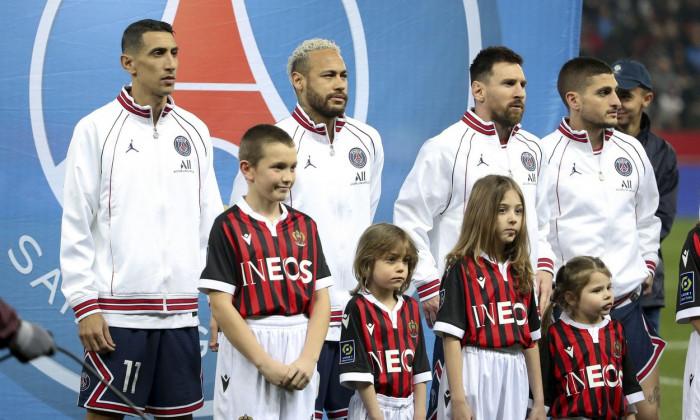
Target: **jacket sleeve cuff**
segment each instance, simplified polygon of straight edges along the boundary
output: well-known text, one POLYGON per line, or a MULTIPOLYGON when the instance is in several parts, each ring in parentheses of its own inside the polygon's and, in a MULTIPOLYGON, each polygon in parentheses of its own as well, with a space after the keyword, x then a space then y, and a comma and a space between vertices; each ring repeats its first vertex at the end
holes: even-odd
POLYGON ((656 265, 657 264, 653 261, 647 260, 645 261, 648 269, 652 275, 655 273, 656 265))
POLYGON ((537 270, 540 271, 545 271, 549 272, 553 274, 554 272, 554 264, 553 260, 546 258, 540 258, 538 261, 537 270))
POLYGON ((90 299, 80 303, 73 307, 77 322, 88 316, 97 313, 102 313, 98 303, 98 301, 95 297, 95 299, 90 299))
POLYGON ((418 294, 421 302, 432 298, 438 295, 440 287, 440 279, 434 279, 436 280, 429 281, 417 287, 418 294))

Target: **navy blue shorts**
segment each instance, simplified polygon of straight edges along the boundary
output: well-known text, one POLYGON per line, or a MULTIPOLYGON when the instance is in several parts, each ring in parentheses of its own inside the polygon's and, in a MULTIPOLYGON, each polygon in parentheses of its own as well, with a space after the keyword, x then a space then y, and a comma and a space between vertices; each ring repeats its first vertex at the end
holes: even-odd
POLYGON ((445 363, 443 339, 439 336, 435 336, 432 365, 433 367, 431 388, 429 392, 429 400, 428 405, 427 420, 437 420, 438 399, 440 383, 445 363))
MULTIPOLYGON (((185 415, 203 407, 203 402, 200 345, 197 326, 177 329, 156 329, 152 330, 109 327, 110 333, 116 347, 115 351, 102 354, 91 352, 85 352, 84 359, 136 406, 143 411, 161 417, 172 417, 185 415)), ((133 410, 110 390, 96 377, 83 368, 78 405, 90 409, 125 414, 135 414, 133 410)))
POLYGON ((639 299, 638 299, 622 307, 611 310, 611 316, 619 320, 623 324, 628 350, 632 359, 635 370, 637 373, 637 378, 640 383, 647 377, 657 364, 662 353, 667 343, 660 338, 655 330, 649 324, 644 314, 639 299))
POLYGON ((322 419, 324 408, 328 419, 347 419, 349 402, 354 394, 354 390, 340 385, 339 376, 339 343, 336 341, 325 341, 321 351, 317 367, 320 377, 318 394, 315 404, 315 419, 322 419))

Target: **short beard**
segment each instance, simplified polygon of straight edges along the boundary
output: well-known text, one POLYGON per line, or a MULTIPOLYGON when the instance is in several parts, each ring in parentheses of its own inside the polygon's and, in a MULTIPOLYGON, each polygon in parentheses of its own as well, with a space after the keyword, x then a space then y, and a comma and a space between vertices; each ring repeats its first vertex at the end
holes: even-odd
POLYGON ((499 112, 495 112, 492 116, 492 121, 504 127, 513 127, 518 124, 522 121, 522 117, 524 113, 524 104, 523 107, 523 112, 519 113, 511 109, 509 104, 506 109, 499 112))
MULTIPOLYGON (((328 119, 340 117, 344 116, 345 109, 345 105, 341 108, 333 108, 328 105, 328 100, 332 98, 334 94, 328 95, 325 99, 318 95, 314 90, 309 88, 307 91, 307 96, 306 98, 308 106, 323 117, 328 119)), ((347 104, 347 101, 344 103, 347 104)))

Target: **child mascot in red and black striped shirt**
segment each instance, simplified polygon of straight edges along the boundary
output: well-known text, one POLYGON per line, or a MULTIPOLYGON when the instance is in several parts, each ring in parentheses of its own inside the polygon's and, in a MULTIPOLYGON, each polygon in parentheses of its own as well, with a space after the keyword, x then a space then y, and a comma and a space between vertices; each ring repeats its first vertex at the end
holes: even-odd
POLYGON ((418 258, 416 246, 405 231, 393 224, 381 223, 369 227, 360 237, 353 267, 359 285, 351 292, 353 296, 346 307, 342 321, 340 348, 340 383, 356 391, 350 402, 348 413, 348 420, 420 420, 426 418, 426 382, 430 381, 431 375, 420 317, 420 306, 416 300, 404 295, 409 286, 418 258))
POLYGON ((328 291, 332 281, 324 256, 316 224, 309 216, 283 204, 296 178, 297 157, 294 142, 283 129, 262 123, 249 129, 241 140, 239 151, 239 167, 248 184, 248 193, 215 220, 209 237, 207 263, 201 275, 199 289, 209 296, 212 314, 225 338, 219 340, 214 397, 214 419, 296 420, 313 418, 318 384, 316 366, 330 320, 330 303, 328 291))
POLYGON ((490 175, 480 179, 475 183, 468 202, 457 244, 446 257, 446 272, 441 283, 440 306, 433 332, 444 337, 445 369, 438 389, 438 419, 525 419, 528 406, 528 383, 533 396, 533 404, 529 419, 545 419, 545 411, 538 348, 535 344, 540 335, 540 323, 533 282, 534 274, 530 263, 524 199, 520 188, 512 178, 498 175, 490 175))
POLYGON ((623 326, 618 320, 609 316, 614 301, 610 271, 598 257, 581 256, 570 259, 558 272, 551 304, 542 317, 544 335, 540 342, 545 402, 551 418, 585 418, 597 420, 635 419, 636 410, 633 404, 644 399, 627 349, 623 326), (553 306, 563 311, 559 319, 552 323, 553 306))

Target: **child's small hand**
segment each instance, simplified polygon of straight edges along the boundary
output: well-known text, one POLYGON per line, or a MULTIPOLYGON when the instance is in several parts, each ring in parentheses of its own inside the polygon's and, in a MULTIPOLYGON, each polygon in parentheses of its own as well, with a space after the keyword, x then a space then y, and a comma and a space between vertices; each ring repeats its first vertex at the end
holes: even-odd
POLYGON ((270 360, 263 364, 259 370, 266 380, 276 386, 283 387, 283 382, 286 376, 290 370, 290 366, 288 366, 283 363, 271 358, 268 359, 270 360))
POLYGON ((283 379, 282 386, 291 390, 302 390, 307 386, 313 377, 316 367, 316 362, 302 356, 291 364, 288 371, 283 379))
POLYGON ((457 405, 453 400, 452 409, 452 420, 475 420, 471 409, 465 401, 461 403, 457 402, 457 405))
POLYGON ((413 420, 426 420, 426 413, 424 409, 418 409, 414 411, 414 413, 413 420))
POLYGON ((541 404, 534 404, 532 408, 531 409, 530 414, 528 418, 528 420, 546 420, 547 418, 546 414, 546 410, 543 404, 539 403, 541 404))
POLYGON ((219 346, 218 339, 218 335, 219 331, 218 324, 212 315, 209 322, 210 330, 210 334, 209 345, 208 343, 209 349, 213 352, 218 352, 219 346))
POLYGON ((626 419, 627 420, 636 420, 636 414, 632 413, 628 413, 630 414, 627 414, 626 419))

